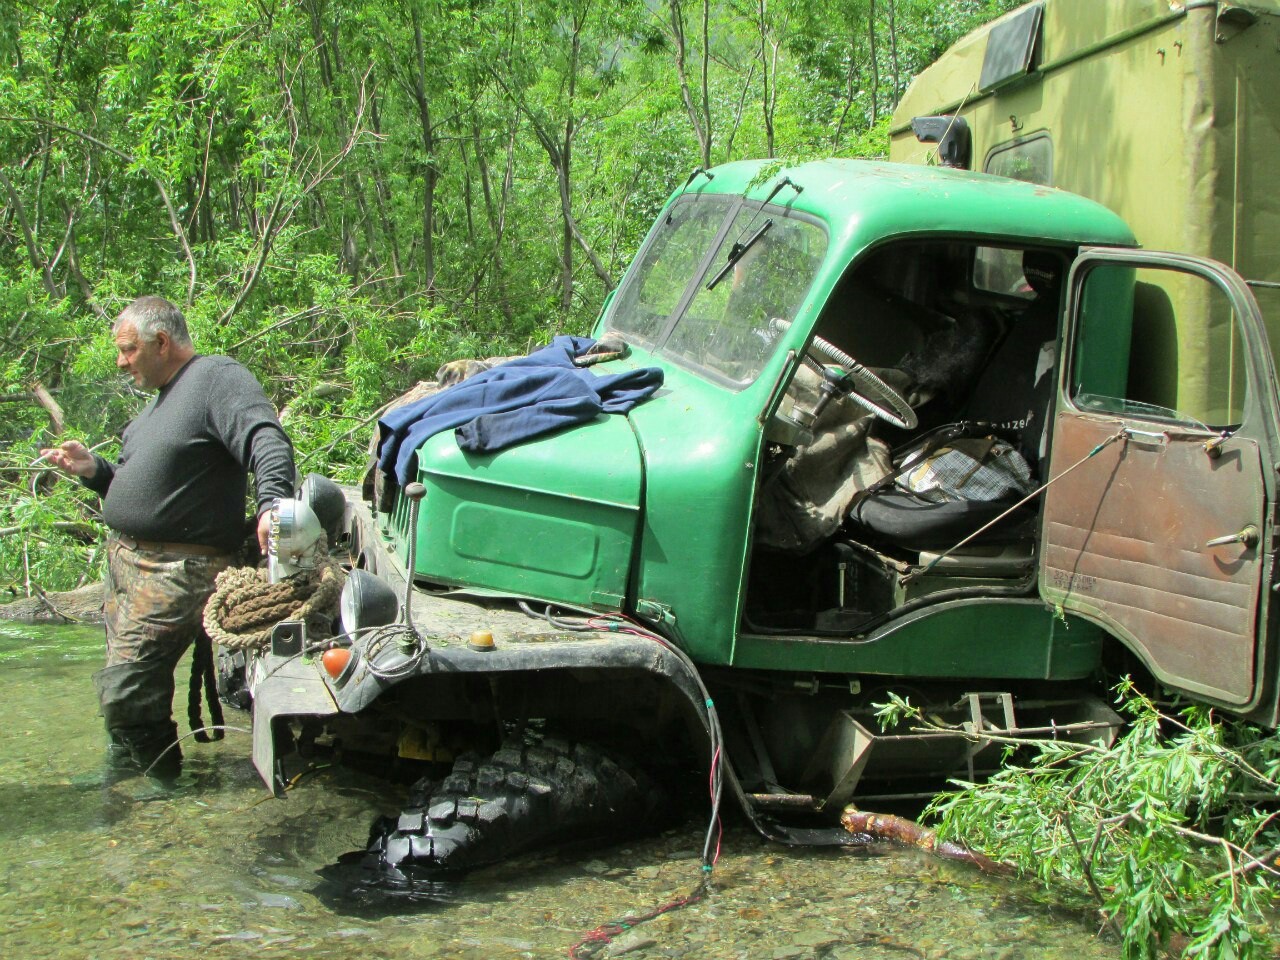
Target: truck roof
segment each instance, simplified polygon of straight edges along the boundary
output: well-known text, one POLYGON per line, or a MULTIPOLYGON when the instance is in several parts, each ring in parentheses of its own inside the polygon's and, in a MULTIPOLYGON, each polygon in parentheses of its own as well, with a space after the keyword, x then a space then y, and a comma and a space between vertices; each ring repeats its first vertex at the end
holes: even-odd
POLYGON ((1244 0, 1228 3, 1204 0, 1040 0, 1023 6, 969 33, 950 48, 945 56, 918 75, 900 101, 891 122, 891 134, 907 130, 913 117, 935 112, 952 113, 963 104, 982 98, 1015 76, 1010 73, 984 83, 984 65, 987 61, 988 40, 995 31, 1009 30, 1014 21, 1026 15, 1033 6, 1042 7, 1043 24, 1035 69, 1044 74, 1104 47, 1151 30, 1166 22, 1185 16, 1189 8, 1218 6, 1218 17, 1246 22, 1256 15, 1280 15, 1280 0, 1244 0), (956 99, 955 90, 967 91, 961 99, 956 99))
POLYGON ((740 161, 713 168, 714 179, 696 178, 683 193, 742 195, 763 202, 785 176, 794 186, 778 191, 771 202, 813 215, 828 224, 834 244, 853 251, 904 235, 979 234, 1030 244, 1135 244, 1133 233, 1121 218, 1097 202, 1054 188, 950 168, 849 159, 826 159, 784 167, 775 160, 740 161))

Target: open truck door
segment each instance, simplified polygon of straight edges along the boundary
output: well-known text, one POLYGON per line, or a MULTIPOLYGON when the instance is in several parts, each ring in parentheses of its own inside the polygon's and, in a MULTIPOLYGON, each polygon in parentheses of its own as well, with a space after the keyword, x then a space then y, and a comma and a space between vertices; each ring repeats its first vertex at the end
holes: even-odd
POLYGON ((1048 455, 1048 476, 1056 478, 1045 493, 1040 561, 1041 594, 1047 602, 1100 623, 1126 644, 1165 686, 1260 716, 1274 711, 1267 646, 1270 587, 1275 579, 1276 388, 1274 370, 1260 310, 1247 285, 1230 269, 1211 261, 1174 254, 1094 248, 1084 251, 1072 268, 1056 414, 1048 455))

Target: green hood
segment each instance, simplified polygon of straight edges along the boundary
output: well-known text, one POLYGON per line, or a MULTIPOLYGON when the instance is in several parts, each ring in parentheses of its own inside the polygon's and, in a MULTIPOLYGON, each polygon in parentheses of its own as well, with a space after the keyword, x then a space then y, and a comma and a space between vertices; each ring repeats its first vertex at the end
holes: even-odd
POLYGON ((416 572, 420 578, 447 585, 460 586, 602 610, 621 610, 626 593, 633 545, 639 527, 643 468, 636 440, 625 415, 599 415, 594 421, 492 454, 471 454, 460 450, 451 430, 429 439, 419 450, 419 479, 427 488, 417 532, 416 572))

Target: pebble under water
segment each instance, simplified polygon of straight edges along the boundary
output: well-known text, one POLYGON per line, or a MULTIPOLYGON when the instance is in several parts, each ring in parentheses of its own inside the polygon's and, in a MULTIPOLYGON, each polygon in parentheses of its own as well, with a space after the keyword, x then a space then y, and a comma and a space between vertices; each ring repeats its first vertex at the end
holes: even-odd
MULTIPOLYGON (((250 761, 248 735, 233 731, 219 744, 185 743, 186 771, 175 789, 163 789, 140 777, 107 786, 100 779, 104 741, 90 677, 103 655, 100 628, 0 624, 0 942, 4 956, 28 958, 348 958, 563 958, 600 924, 651 912, 693 891, 701 877, 702 811, 692 811, 685 825, 656 836, 588 850, 560 850, 492 867, 421 899, 387 898, 356 886, 342 856, 363 847, 371 819, 397 809, 379 781, 329 770, 308 777, 282 801, 269 798, 250 761)), ((743 823, 727 824, 709 894, 699 901, 623 931, 610 942, 593 941, 579 947, 582 956, 650 958, 820 958, 828 960, 1035 960, 1117 958, 1118 946, 1097 938, 1090 917, 1038 903, 1032 888, 904 849, 790 849, 763 841, 743 823)), ((247 727, 248 717, 228 707, 226 722, 247 727)))

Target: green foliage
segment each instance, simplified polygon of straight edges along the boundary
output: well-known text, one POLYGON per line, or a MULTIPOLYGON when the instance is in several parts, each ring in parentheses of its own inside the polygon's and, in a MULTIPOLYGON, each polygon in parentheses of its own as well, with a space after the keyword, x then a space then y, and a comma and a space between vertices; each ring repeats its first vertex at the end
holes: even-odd
POLYGON ((923 714, 919 708, 911 704, 909 698, 904 698, 889 690, 887 703, 872 703, 875 710, 875 717, 881 731, 891 730, 907 719, 923 720, 923 714))
POLYGON ((1072 901, 1096 905, 1120 940, 1125 958, 1147 960, 1167 951, 1205 959, 1272 957, 1276 942, 1269 925, 1275 899, 1280 832, 1274 809, 1280 798, 1280 740, 1245 724, 1220 720, 1204 707, 1190 707, 1172 716, 1125 682, 1117 690, 1131 720, 1126 732, 1109 747, 1039 741, 1030 761, 1004 769, 984 784, 960 784, 961 790, 935 799, 926 815, 938 817, 940 836, 965 842, 1066 894, 1072 901))
POLYGON ((55 589, 75 586, 99 578, 101 525, 91 502, 97 499, 72 481, 56 480, 35 462, 38 450, 25 446, 0 452, 0 544, 0 602, 29 593, 35 588, 55 589))
POLYGON ((284 415, 303 468, 355 480, 363 465, 374 412, 386 401, 456 356, 521 353, 561 332, 586 333, 673 187, 703 161, 697 117, 714 163, 772 151, 781 163, 828 155, 881 156, 887 151, 887 114, 913 73, 962 32, 1010 7, 1012 0, 900 0, 872 5, 860 0, 712 4, 669 0, 644 5, 563 0, 532 5, 511 0, 314 0, 293 4, 91 0, 0 6, 0 306, 7 324, 1 339, 0 526, 23 531, 0 542, 0 572, 7 582, 65 587, 82 578, 92 550, 64 531, 90 519, 94 498, 68 482, 29 488, 38 447, 59 439, 51 417, 31 397, 37 383, 62 407, 65 435, 110 444, 145 400, 115 373, 109 322, 135 295, 158 292, 184 307, 199 350, 232 354, 256 373, 284 415))

